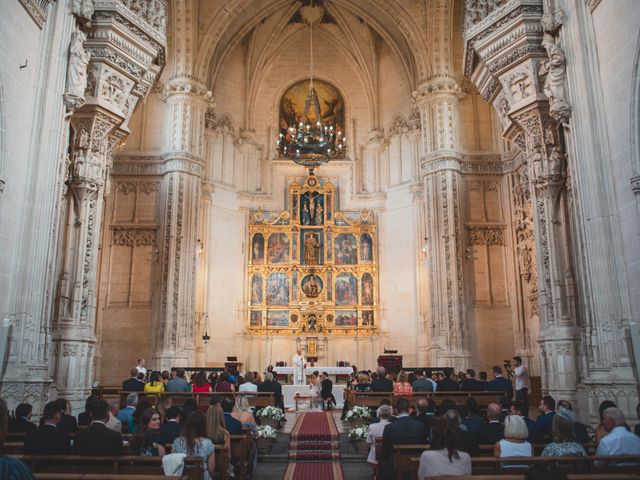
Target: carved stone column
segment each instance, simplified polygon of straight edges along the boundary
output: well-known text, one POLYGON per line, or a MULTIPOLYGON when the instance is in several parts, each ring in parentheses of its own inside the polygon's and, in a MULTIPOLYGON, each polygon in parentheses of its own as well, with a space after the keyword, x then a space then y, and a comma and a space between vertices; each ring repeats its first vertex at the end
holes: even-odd
POLYGON ((363 193, 371 193, 378 192, 380 187, 380 157, 386 146, 386 141, 383 134, 380 130, 372 130, 369 134, 368 142, 363 151, 362 176, 362 189, 363 193))
POLYGON ((531 0, 497 0, 486 2, 467 0, 465 20, 465 73, 477 86, 485 99, 493 103, 505 125, 504 136, 519 146, 525 156, 530 184, 536 252, 540 330, 538 341, 540 345, 543 390, 556 398, 566 398, 576 403, 576 389, 581 370, 578 362, 579 334, 575 301, 575 273, 571 248, 571 228, 567 202, 567 169, 561 123, 568 120, 571 110, 564 96, 564 57, 553 36, 543 36, 542 20, 543 2, 531 0))
POLYGON ((443 76, 423 84, 413 95, 420 113, 422 129, 422 171, 424 186, 424 201, 427 237, 430 316, 431 365, 444 364, 460 369, 467 368, 470 358, 469 326, 465 310, 462 255, 463 251, 462 211, 464 187, 458 151, 459 102, 462 93, 454 78, 443 76))
POLYGON ((165 164, 162 186, 162 196, 164 200, 160 217, 164 222, 160 230, 161 246, 161 260, 157 274, 161 277, 161 290, 154 300, 154 348, 153 369, 167 369, 174 366, 186 366, 193 363, 196 349, 195 334, 195 313, 197 254, 199 248, 199 210, 201 205, 202 181, 205 172, 202 160, 206 111, 212 101, 212 94, 204 85, 185 77, 173 78, 164 88, 162 96, 167 105, 166 110, 165 136, 166 140, 164 160, 165 164))
MULTIPOLYGON (((69 70, 64 101, 70 113, 71 134, 66 185, 66 209, 62 234, 58 284, 55 302, 52 336, 54 344, 53 376, 56 380, 57 395, 65 397, 79 407, 89 393, 93 379, 93 357, 95 342, 96 293, 98 252, 102 215, 113 150, 128 133, 126 125, 135 107, 154 83, 162 66, 165 44, 164 23, 141 12, 127 8, 126 1, 101 1, 99 8, 74 11, 79 29, 73 36, 69 53, 69 70)), ((157 12, 163 12, 164 2, 156 2, 157 12)))

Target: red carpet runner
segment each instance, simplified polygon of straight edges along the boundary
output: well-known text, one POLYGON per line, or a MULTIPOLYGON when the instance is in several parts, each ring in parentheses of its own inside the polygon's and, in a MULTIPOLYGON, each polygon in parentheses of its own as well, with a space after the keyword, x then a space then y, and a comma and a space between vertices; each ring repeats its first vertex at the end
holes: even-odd
POLYGON ((284 480, 344 480, 340 459, 338 431, 333 418, 330 412, 311 412, 300 414, 291 432, 289 450, 289 464, 284 474, 284 480))

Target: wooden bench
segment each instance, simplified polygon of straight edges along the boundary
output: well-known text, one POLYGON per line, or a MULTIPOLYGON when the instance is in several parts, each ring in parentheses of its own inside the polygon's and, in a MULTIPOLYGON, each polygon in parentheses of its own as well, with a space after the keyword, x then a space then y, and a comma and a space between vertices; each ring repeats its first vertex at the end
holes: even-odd
MULTIPOLYGON (((158 475, 163 476, 162 461, 159 457, 125 456, 80 456, 76 455, 62 456, 48 455, 44 456, 16 455, 15 457, 30 467, 31 471, 35 473, 91 474, 124 475, 158 475)), ((183 475, 190 480, 203 480, 203 463, 201 457, 186 457, 183 475)))
POLYGON ((195 400, 199 408, 204 409, 208 408, 212 397, 217 396, 222 398, 227 397, 233 397, 234 401, 236 397, 240 395, 247 397, 250 406, 260 408, 267 406, 275 406, 275 397, 273 392, 218 392, 196 393, 179 393, 167 392, 154 394, 142 392, 135 392, 119 391, 120 404, 124 406, 127 396, 131 393, 138 393, 138 401, 147 400, 151 402, 152 406, 156 406, 157 402, 160 397, 169 397, 173 400, 173 405, 181 406, 185 403, 187 399, 192 398, 195 400))
POLYGON ((396 396, 391 392, 361 392, 353 390, 345 390, 345 399, 351 407, 358 405, 373 408, 377 408, 383 399, 388 401, 393 406, 398 399, 403 398, 409 401, 411 407, 415 408, 416 402, 420 399, 432 399, 438 407, 444 399, 448 399, 453 401, 459 406, 463 406, 467 399, 471 397, 475 399, 481 409, 486 409, 490 403, 499 403, 500 399, 503 394, 500 392, 489 392, 485 391, 479 392, 417 392, 411 395, 396 396))
POLYGON ((38 473, 34 474, 35 480, 188 480, 188 477, 184 476, 170 476, 148 475, 131 475, 125 474, 121 475, 107 474, 85 474, 55 473, 38 473))
MULTIPOLYGON (((568 474, 567 476, 568 480, 638 480, 640 475, 636 474, 619 474, 612 473, 608 474, 568 474)), ((436 480, 495 480, 497 476, 491 475, 472 475, 470 476, 457 476, 435 477, 436 480)), ((504 475, 500 475, 499 480, 525 480, 525 474, 506 474, 504 475)))

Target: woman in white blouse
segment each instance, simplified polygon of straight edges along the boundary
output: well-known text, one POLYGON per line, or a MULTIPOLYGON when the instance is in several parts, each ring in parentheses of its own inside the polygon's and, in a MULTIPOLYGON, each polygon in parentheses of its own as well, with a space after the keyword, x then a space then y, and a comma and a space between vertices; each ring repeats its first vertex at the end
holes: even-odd
POLYGON ((387 405, 381 405, 377 410, 376 414, 379 419, 379 422, 370 424, 367 433, 366 442, 370 449, 367 462, 375 465, 379 462, 377 462, 375 453, 376 439, 382 438, 384 429, 390 422, 389 419, 391 417, 392 413, 391 407, 387 405))
MULTIPOLYGON (((498 458, 511 457, 530 457, 533 453, 532 445, 526 441, 529 434, 525 421, 518 415, 508 415, 505 419, 504 439, 494 444, 494 457, 498 458)), ((514 465, 506 464, 505 467, 519 467, 522 465, 514 465)))
POLYGON ((440 476, 457 476, 472 475, 471 457, 466 452, 460 451, 460 440, 457 431, 457 426, 448 421, 444 418, 439 418, 433 428, 433 438, 431 444, 431 450, 426 450, 421 454, 418 475, 419 480, 429 479, 440 476))

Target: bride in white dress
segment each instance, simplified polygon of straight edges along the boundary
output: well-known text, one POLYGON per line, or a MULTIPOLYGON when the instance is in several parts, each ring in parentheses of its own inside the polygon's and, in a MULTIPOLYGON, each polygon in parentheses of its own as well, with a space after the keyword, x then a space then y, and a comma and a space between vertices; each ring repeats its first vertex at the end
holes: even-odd
POLYGON ((322 401, 320 394, 321 390, 321 383, 317 372, 313 372, 311 376, 309 388, 310 390, 311 401, 314 407, 321 407, 322 401))

